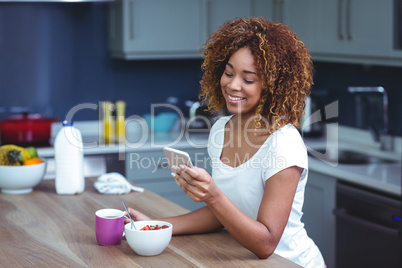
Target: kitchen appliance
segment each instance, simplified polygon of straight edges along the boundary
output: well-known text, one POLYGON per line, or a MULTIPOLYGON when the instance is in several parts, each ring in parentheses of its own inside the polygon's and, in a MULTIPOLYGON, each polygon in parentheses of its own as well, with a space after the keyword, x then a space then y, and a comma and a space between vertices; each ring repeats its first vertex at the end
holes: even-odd
POLYGON ((389 123, 388 114, 388 95, 386 90, 382 86, 378 86, 374 87, 347 87, 348 92, 354 95, 355 102, 356 128, 366 129, 370 130, 375 141, 379 142, 382 134, 388 134, 388 127, 389 123))
POLYGON ((398 268, 402 267, 401 255, 402 251, 401 234, 401 202, 400 198, 381 193, 348 183, 338 182, 337 185, 336 208, 334 211, 336 218, 336 267, 342 268, 355 267, 377 267, 398 268))
POLYGON ((193 102, 189 110, 189 129, 207 129, 209 130, 214 123, 221 117, 227 115, 229 115, 229 112, 225 110, 221 110, 215 113, 216 114, 212 114, 208 111, 208 107, 200 102, 193 102))
POLYGON ((30 114, 24 113, 21 115, 17 115, 11 116, 1 121, 0 122, 0 138, 1 144, 13 144, 23 146, 45 146, 49 145, 51 134, 51 129, 52 123, 57 122, 57 118, 50 118, 37 114, 30 114))
POLYGON ((302 133, 304 137, 319 137, 323 135, 324 130, 325 117, 324 110, 322 106, 328 93, 326 90, 318 90, 313 92, 308 96, 306 97, 304 114, 301 121, 301 127, 302 133))

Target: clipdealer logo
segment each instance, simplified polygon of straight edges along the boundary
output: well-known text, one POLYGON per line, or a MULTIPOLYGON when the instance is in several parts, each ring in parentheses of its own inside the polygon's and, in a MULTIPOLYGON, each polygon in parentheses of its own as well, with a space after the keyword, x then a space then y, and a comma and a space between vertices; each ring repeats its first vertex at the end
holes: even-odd
MULTIPOLYGON (((334 166, 338 166, 338 151, 339 127, 338 123, 324 123, 325 127, 326 139, 321 146, 315 147, 306 146, 308 152, 313 156, 329 165, 334 166)), ((338 118, 339 114, 339 101, 334 101, 324 107, 324 119, 321 115, 321 110, 317 110, 309 116, 304 119, 301 126, 302 134, 303 136, 303 130, 311 128, 313 124, 321 123, 325 120, 333 119, 338 118)))
MULTIPOLYGON (((77 105, 70 109, 66 116, 65 120, 72 121, 75 115, 79 112, 88 109, 98 111, 99 116, 98 123, 98 133, 97 138, 83 142, 83 149, 100 148, 116 148, 119 156, 119 160, 126 160, 126 154, 135 165, 142 161, 144 166, 148 165, 145 161, 151 162, 156 160, 139 160, 132 151, 136 149, 145 147, 162 149, 165 146, 173 147, 184 139, 191 148, 205 148, 205 143, 197 143, 190 137, 189 127, 192 121, 197 120, 202 120, 206 122, 207 128, 201 131, 208 135, 212 126, 210 122, 207 118, 200 116, 187 120, 183 113, 177 106, 170 104, 151 104, 151 120, 149 125, 141 115, 132 115, 125 118, 125 129, 135 129, 135 141, 129 140, 127 136, 124 138, 124 142, 120 143, 110 143, 108 144, 104 143, 102 113, 100 107, 102 107, 102 101, 98 104, 92 103, 82 103, 77 105), (158 141, 157 134, 150 130, 155 123, 153 119, 160 108, 169 109, 173 112, 177 113, 181 127, 177 135, 171 135, 169 140, 158 141)), ((338 123, 325 123, 326 131, 326 139, 320 148, 306 146, 307 151, 313 156, 329 165, 334 166, 338 166, 338 123)), ((324 107, 324 119, 321 115, 321 110, 317 110, 309 116, 303 119, 301 126, 301 133, 315 124, 324 122, 325 120, 337 118, 339 114, 338 109, 338 100, 329 104, 324 107)), ((153 163, 157 166, 163 162, 161 159, 158 163, 153 163)), ((215 138, 220 133, 212 133, 215 138)), ((71 144, 78 144, 74 139, 71 144)), ((213 138, 212 142, 216 139, 213 138)))

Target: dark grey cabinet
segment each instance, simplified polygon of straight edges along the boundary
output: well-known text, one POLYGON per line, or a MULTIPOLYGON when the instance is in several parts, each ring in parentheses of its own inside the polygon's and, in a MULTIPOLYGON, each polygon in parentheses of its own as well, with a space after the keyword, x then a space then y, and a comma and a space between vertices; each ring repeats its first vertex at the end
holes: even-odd
POLYGON ((328 267, 335 267, 335 218, 333 211, 336 205, 336 178, 312 171, 309 171, 309 176, 305 191, 305 199, 303 207, 303 214, 302 221, 305 225, 305 229, 307 230, 307 234, 312 238, 319 248, 323 256, 328 267))

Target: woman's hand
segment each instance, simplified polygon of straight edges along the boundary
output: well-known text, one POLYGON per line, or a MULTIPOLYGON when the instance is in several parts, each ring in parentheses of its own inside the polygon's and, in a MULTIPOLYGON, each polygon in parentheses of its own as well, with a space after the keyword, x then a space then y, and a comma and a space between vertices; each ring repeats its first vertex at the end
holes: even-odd
MULTIPOLYGON (((140 212, 129 207, 128 208, 128 213, 129 211, 131 218, 135 221, 148 220, 152 219, 151 218, 144 214, 140 212)), ((124 211, 124 224, 130 223, 130 220, 126 211, 124 211)))
POLYGON ((182 189, 193 201, 198 202, 204 202, 207 204, 214 201, 214 199, 221 193, 214 181, 207 171, 201 168, 195 167, 191 168, 185 165, 173 166, 175 172, 171 174, 182 189))

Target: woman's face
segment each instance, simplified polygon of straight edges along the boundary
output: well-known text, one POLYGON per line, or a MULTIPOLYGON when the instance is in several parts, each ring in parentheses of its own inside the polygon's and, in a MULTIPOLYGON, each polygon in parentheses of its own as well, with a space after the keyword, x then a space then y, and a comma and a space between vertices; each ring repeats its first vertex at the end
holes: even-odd
POLYGON ((262 88, 262 82, 256 74, 256 71, 254 63, 254 59, 249 48, 247 47, 241 48, 230 57, 220 81, 223 95, 225 97, 227 109, 234 114, 248 115, 252 116, 254 115, 261 96, 262 88))

